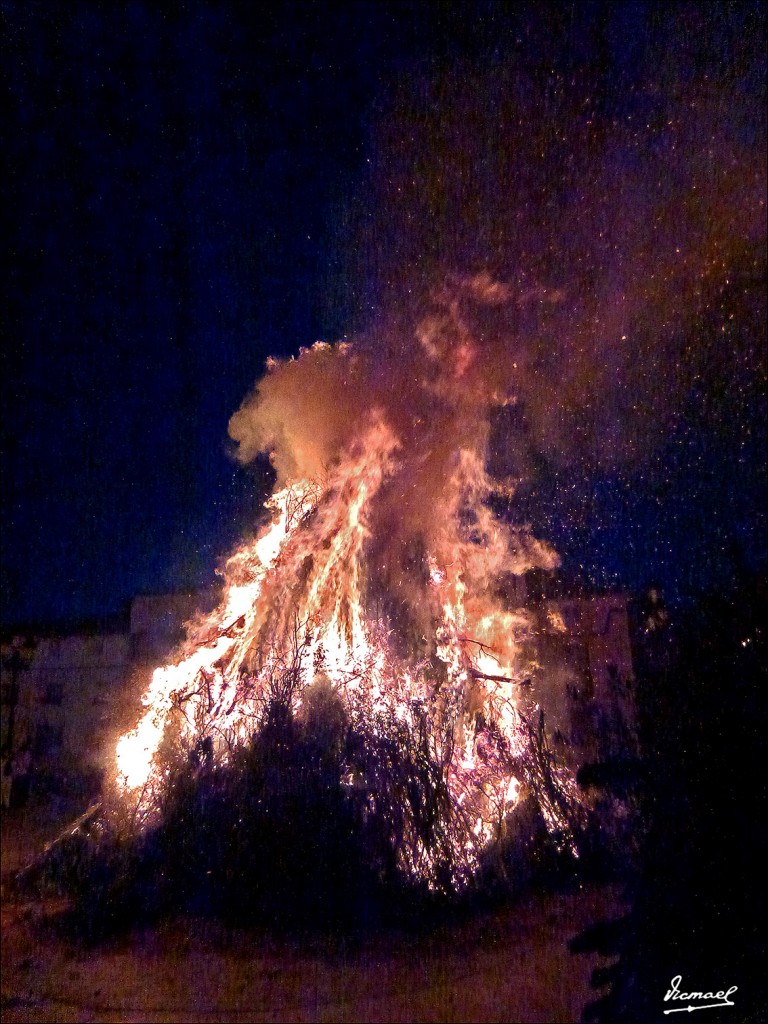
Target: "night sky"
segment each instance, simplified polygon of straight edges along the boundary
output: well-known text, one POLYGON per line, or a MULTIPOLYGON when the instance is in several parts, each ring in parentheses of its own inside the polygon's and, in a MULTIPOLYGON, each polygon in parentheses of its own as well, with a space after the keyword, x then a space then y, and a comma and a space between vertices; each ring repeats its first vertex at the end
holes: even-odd
POLYGON ((264 461, 245 468, 235 461, 226 425, 272 356, 290 356, 319 339, 333 342, 404 321, 445 274, 486 271, 531 296, 558 295, 558 311, 536 318, 521 298, 513 331, 531 369, 521 452, 527 477, 509 514, 525 518, 559 550, 569 571, 635 590, 657 580, 673 599, 722 585, 741 566, 763 571, 766 564, 765 7, 761 4, 534 4, 279 3, 256 15, 248 5, 2 1, 2 65, 11 103, 3 121, 5 250, 2 368, 2 622, 69 621, 118 612, 134 593, 199 586, 257 517, 271 479, 264 461))

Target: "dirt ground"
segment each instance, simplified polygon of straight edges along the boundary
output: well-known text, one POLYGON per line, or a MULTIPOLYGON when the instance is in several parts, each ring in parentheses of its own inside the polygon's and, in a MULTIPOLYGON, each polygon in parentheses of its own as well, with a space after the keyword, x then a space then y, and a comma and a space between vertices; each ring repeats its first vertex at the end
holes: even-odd
MULTIPOLYGON (((229 930, 210 922, 183 919, 152 930, 137 931, 92 949, 64 940, 54 923, 58 904, 12 900, 4 884, 0 920, 2 928, 2 1022, 97 1022, 396 1021, 489 1021, 562 1022, 579 1020, 585 1002, 596 997, 589 984, 591 970, 607 962, 598 956, 571 956, 566 942, 598 918, 619 912, 618 892, 610 887, 586 888, 569 894, 533 895, 516 907, 477 916, 467 923, 442 927, 426 935, 385 933, 345 942, 328 939, 289 942, 259 931, 229 930)), ((2 821, 2 868, 5 879, 54 833, 65 811, 16 813, 2 821)))

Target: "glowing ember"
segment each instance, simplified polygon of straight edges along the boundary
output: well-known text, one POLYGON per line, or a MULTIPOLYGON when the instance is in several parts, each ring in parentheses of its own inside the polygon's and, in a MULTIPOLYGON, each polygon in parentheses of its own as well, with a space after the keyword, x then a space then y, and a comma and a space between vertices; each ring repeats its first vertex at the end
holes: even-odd
MULTIPOLYGON (((412 378, 405 384, 402 358, 391 364, 392 379, 382 383, 381 361, 351 347, 319 345, 286 364, 271 362, 268 375, 231 424, 245 459, 263 447, 272 451, 281 486, 268 503, 273 519, 256 541, 243 545, 225 564, 222 602, 210 615, 192 625, 176 662, 157 669, 144 699, 145 715, 117 745, 117 779, 124 796, 141 806, 163 779, 159 752, 164 738, 174 736, 189 747, 209 737, 218 758, 252 735, 270 701, 280 700, 298 714, 310 687, 330 684, 342 700, 350 722, 396 721, 413 730, 427 729, 430 756, 441 772, 452 801, 454 854, 471 872, 484 846, 495 838, 525 786, 517 767, 533 741, 529 719, 536 709, 527 682, 535 667, 531 631, 525 610, 507 607, 497 586, 501 574, 557 565, 556 556, 525 529, 511 529, 492 515, 486 501, 498 486, 486 472, 490 409, 507 397, 487 383, 481 346, 464 325, 458 304, 452 300, 419 329, 418 342, 405 363, 412 378)), ((483 278, 471 283, 471 299, 497 304, 505 297, 502 288, 483 278)), ((548 823, 562 828, 562 814, 543 788, 536 794, 548 823)), ((431 871, 430 852, 416 849, 406 869, 417 874, 431 871)))

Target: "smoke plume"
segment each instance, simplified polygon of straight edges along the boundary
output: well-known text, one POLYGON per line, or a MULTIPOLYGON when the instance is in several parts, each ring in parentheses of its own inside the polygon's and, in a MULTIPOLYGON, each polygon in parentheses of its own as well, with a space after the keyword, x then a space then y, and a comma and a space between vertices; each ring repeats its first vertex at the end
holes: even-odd
MULTIPOLYGON (((378 312, 356 377, 339 370, 350 419, 357 413, 352 389, 381 402, 382 386, 419 417, 441 417, 444 387, 425 384, 431 375, 457 383, 467 401, 460 422, 485 420, 495 401, 509 403, 493 439, 498 471, 525 477, 544 464, 557 469, 582 464, 601 468, 642 463, 669 430, 689 389, 703 380, 704 389, 726 386, 734 364, 765 373, 764 355, 747 332, 730 332, 724 345, 720 327, 728 328, 729 302, 749 282, 764 281, 766 226, 765 63, 748 35, 734 31, 729 52, 709 52, 705 16, 688 7, 655 34, 630 75, 584 70, 552 41, 548 61, 528 60, 523 41, 513 60, 439 62, 398 78, 374 128, 369 176, 351 213, 346 238, 351 282, 368 282, 367 300, 378 312), (414 328, 430 306, 429 326, 442 337, 431 359, 414 328), (461 325, 447 332, 438 327, 450 308, 461 325)), ((308 380, 310 403, 320 395, 308 380)))

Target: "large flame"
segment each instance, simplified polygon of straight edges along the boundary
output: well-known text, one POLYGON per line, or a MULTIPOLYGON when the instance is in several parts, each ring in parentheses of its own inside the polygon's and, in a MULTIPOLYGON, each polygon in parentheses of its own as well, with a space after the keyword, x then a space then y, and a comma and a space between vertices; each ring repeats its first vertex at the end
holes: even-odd
MULTIPOLYGON (((464 861, 476 863, 479 850, 496 836, 522 787, 512 765, 530 741, 528 718, 534 706, 527 682, 534 672, 535 649, 527 613, 502 596, 501 575, 557 565, 556 555, 523 528, 512 528, 492 515, 486 500, 498 484, 487 473, 490 407, 507 398, 482 373, 482 347, 464 326, 457 305, 443 302, 440 314, 423 324, 408 358, 378 362, 349 346, 317 345, 289 363, 272 363, 266 379, 234 420, 232 430, 248 458, 262 446, 273 450, 280 486, 267 504, 273 519, 255 541, 243 545, 225 564, 223 597, 215 611, 189 627, 187 640, 174 662, 157 669, 144 699, 144 717, 117 745, 117 778, 124 795, 139 802, 162 782, 160 743, 172 728, 189 744, 208 736, 220 756, 253 733, 269 701, 280 698, 298 713, 312 684, 332 685, 353 720, 398 720, 413 728, 427 721, 431 756, 442 771, 455 811, 466 827, 456 832, 464 861), (388 384, 382 382, 381 365, 393 370, 388 384), (418 368, 423 376, 404 382, 418 368)), ((503 288, 483 279, 473 282, 472 301, 481 287, 487 303, 503 301, 503 288)), ((558 814, 553 806, 542 808, 554 825, 558 814)))

